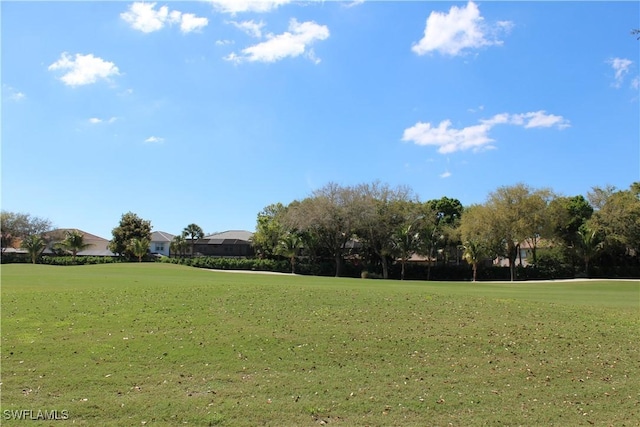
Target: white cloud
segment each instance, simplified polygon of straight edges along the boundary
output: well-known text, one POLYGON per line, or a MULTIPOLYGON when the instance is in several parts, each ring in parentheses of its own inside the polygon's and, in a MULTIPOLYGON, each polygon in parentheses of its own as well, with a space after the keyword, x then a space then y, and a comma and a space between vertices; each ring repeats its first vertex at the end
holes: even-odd
POLYGON ((496 125, 506 124, 520 126, 525 128, 550 127, 554 126, 561 130, 570 126, 568 120, 560 116, 549 114, 541 110, 541 111, 518 114, 510 114, 506 113, 498 114, 488 119, 481 120, 478 124, 459 129, 453 128, 450 120, 445 120, 434 126, 430 123, 419 122, 404 131, 402 141, 409 141, 419 145, 429 145, 438 147, 438 152, 442 154, 452 153, 458 151, 465 151, 470 149, 476 151, 495 148, 493 144, 494 140, 489 135, 489 131, 496 125))
POLYGON ((560 129, 564 129, 570 126, 568 121, 561 116, 546 113, 545 111, 539 111, 535 112, 531 112, 523 114, 513 115, 511 119, 511 124, 518 124, 524 123, 524 128, 549 127, 555 126, 560 129))
POLYGON ((419 55, 423 55, 435 51, 444 54, 454 56, 463 53, 464 49, 479 48, 484 46, 499 45, 503 43, 498 37, 501 33, 508 32, 514 24, 509 21, 500 21, 493 27, 486 25, 476 4, 470 1, 467 5, 462 7, 452 6, 448 13, 433 11, 427 19, 423 38, 417 43, 412 46, 412 51, 419 55))
POLYGON ((439 147, 438 152, 444 154, 471 149, 478 150, 481 148, 487 148, 493 140, 487 135, 492 125, 482 124, 459 129, 451 128, 451 120, 445 120, 435 127, 428 123, 419 122, 415 125, 404 130, 402 141, 412 141, 418 145, 431 145, 439 147))
POLYGON ((242 12, 262 12, 260 13, 268 12, 282 5, 289 3, 292 0, 208 0, 214 7, 217 10, 224 13, 234 14, 242 12))
POLYGON ((509 32, 513 29, 514 25, 515 24, 511 21, 497 21, 495 26, 492 31, 495 33, 504 32, 508 33, 509 32))
POLYGON ((317 65, 317 63, 318 65, 321 61, 322 60, 315 55, 315 51, 313 49, 309 49, 307 53, 306 52, 305 57, 317 65))
POLYGON ((89 123, 94 124, 106 123, 110 124, 114 123, 117 119, 116 117, 112 117, 105 121, 105 120, 99 118, 93 117, 93 118, 88 119, 89 123))
POLYGON ((157 31, 163 28, 168 16, 168 6, 162 6, 158 11, 154 10, 156 3, 135 2, 129 6, 129 10, 120 14, 120 17, 129 24, 134 29, 147 33, 157 31))
POLYGON ((204 17, 197 17, 196 15, 189 13, 184 13, 180 22, 180 28, 183 33, 187 33, 201 29, 208 25, 208 19, 204 17))
POLYGON ((631 87, 636 90, 640 88, 640 76, 636 76, 632 81, 631 83, 631 87))
POLYGON ((447 178, 451 176, 452 174, 448 171, 445 172, 439 175, 441 179, 442 178, 447 178))
POLYGON ((23 100, 26 99, 26 95, 22 92, 21 92, 10 86, 5 84, 2 85, 2 90, 4 94, 9 100, 18 102, 23 100))
POLYGON ((508 124, 511 120, 512 124, 523 125, 523 118, 515 115, 513 116, 506 113, 501 113, 495 115, 489 119, 481 119, 480 122, 484 125, 491 127, 498 124, 508 124))
POLYGON ((145 143, 162 143, 164 142, 164 138, 160 137, 152 136, 144 140, 145 143))
POLYGON ((216 40, 215 43, 216 45, 221 46, 232 44, 234 44, 234 42, 233 40, 229 40, 226 39, 222 40, 216 40))
MULTIPOLYGON (((164 13, 165 16, 164 21, 165 21, 171 24, 181 23, 182 19, 182 12, 175 10, 170 11, 168 14, 164 13)), ((164 6, 160 8, 163 9, 168 10, 165 5, 164 6)))
POLYGON ((628 73, 633 62, 631 60, 624 58, 614 58, 607 61, 612 67, 615 72, 615 81, 612 85, 617 88, 621 87, 625 77, 628 73))
POLYGON ((231 52, 231 53, 224 57, 223 59, 227 61, 238 63, 242 62, 242 58, 235 53, 236 52, 231 52))
POLYGON ((366 1, 364 0, 351 0, 353 1, 343 3, 343 6, 347 8, 349 8, 357 6, 362 4, 366 1))
POLYGON ((86 55, 78 54, 73 58, 66 52, 61 54, 60 59, 49 66, 48 69, 52 71, 62 70, 67 72, 59 78, 67 85, 72 86, 77 86, 95 83, 100 79, 108 80, 112 76, 120 75, 118 67, 113 62, 109 62, 102 59, 91 54, 86 55))
POLYGON ((234 52, 229 55, 224 59, 238 63, 243 61, 258 62, 274 62, 289 57, 296 57, 304 54, 315 63, 320 62, 312 50, 307 50, 308 46, 318 40, 324 40, 329 37, 329 28, 323 25, 319 25, 312 21, 299 23, 296 19, 292 19, 289 24, 289 31, 283 33, 278 35, 270 34, 267 35, 267 40, 258 44, 243 49, 240 56, 234 52))
POLYGON ((228 21, 228 23, 233 25, 237 28, 249 35, 256 38, 262 38, 262 29, 265 25, 263 21, 258 22, 254 22, 252 19, 248 21, 244 21, 240 22, 234 21, 228 21))
POLYGON ((158 10, 155 9, 156 3, 134 2, 129 7, 128 11, 120 14, 120 17, 134 29, 141 31, 145 33, 149 33, 160 30, 167 24, 179 24, 182 32, 187 33, 198 30, 208 25, 208 19, 204 17, 199 17, 190 13, 183 13, 177 10, 169 11, 168 6, 161 6, 158 10))

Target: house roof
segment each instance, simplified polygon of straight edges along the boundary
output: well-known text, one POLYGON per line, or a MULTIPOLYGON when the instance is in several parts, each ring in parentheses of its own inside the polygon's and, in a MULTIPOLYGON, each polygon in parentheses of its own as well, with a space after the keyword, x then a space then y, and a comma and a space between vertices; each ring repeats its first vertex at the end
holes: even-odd
POLYGON ((230 243, 242 241, 249 242, 253 236, 253 233, 245 230, 231 230, 223 232, 217 233, 205 236, 202 240, 209 240, 209 242, 215 244, 230 243))
POLYGON ((3 253, 9 254, 7 253, 25 254, 29 251, 26 250, 21 248, 9 247, 5 247, 7 248, 3 248, 3 253))
POLYGON ((431 261, 432 262, 437 260, 435 258, 431 258, 428 256, 421 255, 413 253, 410 256, 407 260, 409 262, 413 262, 418 263, 427 262, 431 261))
MULTIPOLYGON (((103 238, 76 228, 63 228, 50 231, 46 234, 58 241, 64 239, 65 233, 68 231, 76 231, 83 235, 83 239, 84 243, 91 245, 84 250, 77 253, 78 256, 114 256, 115 254, 108 249, 109 240, 103 238)), ((43 253, 49 253, 51 252, 48 248, 43 253)))
POLYGON ((200 241, 198 241, 199 243, 214 244, 223 244, 227 245, 232 244, 247 244, 251 243, 247 240, 235 239, 204 239, 200 241))
POLYGON ((84 242, 93 241, 104 241, 108 242, 108 240, 96 235, 87 232, 76 228, 58 228, 60 229, 55 229, 45 233, 47 236, 51 236, 57 238, 64 239, 66 231, 74 231, 82 234, 84 242))
POLYGON ((154 242, 172 242, 175 236, 171 234, 165 232, 159 231, 155 231, 151 233, 151 241, 154 242))

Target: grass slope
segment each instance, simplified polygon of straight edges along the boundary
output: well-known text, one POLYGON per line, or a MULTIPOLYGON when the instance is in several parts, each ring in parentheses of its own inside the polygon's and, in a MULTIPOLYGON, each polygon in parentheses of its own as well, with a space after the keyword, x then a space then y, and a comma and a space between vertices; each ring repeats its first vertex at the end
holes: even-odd
POLYGON ((640 418, 640 286, 638 282, 480 283, 399 282, 309 277, 232 274, 164 264, 126 264, 65 267, 10 265, 2 266, 1 415, 3 425, 23 425, 25 421, 12 421, 11 410, 67 411, 68 419, 52 425, 160 425, 297 426, 327 424, 350 426, 593 425, 635 426, 640 418))

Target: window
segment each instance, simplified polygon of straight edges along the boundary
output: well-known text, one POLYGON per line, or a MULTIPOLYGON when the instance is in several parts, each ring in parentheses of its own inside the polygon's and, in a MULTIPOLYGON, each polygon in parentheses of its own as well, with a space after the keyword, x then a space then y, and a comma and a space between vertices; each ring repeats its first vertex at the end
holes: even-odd
POLYGON ((156 244, 155 249, 156 252, 163 252, 164 250, 164 245, 162 244, 156 244))

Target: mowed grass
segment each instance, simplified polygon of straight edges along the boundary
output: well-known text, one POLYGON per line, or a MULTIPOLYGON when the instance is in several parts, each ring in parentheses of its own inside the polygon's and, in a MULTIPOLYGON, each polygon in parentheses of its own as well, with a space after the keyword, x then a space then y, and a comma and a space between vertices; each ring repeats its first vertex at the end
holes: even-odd
POLYGON ((68 411, 68 419, 41 425, 135 426, 139 425, 308 426, 321 425, 366 426, 580 426, 637 426, 640 419, 640 284, 636 282, 475 283, 407 282, 210 272, 168 264, 124 264, 65 267, 18 265, 2 265, 1 424, 22 425, 29 422, 8 419, 9 410, 68 411))

